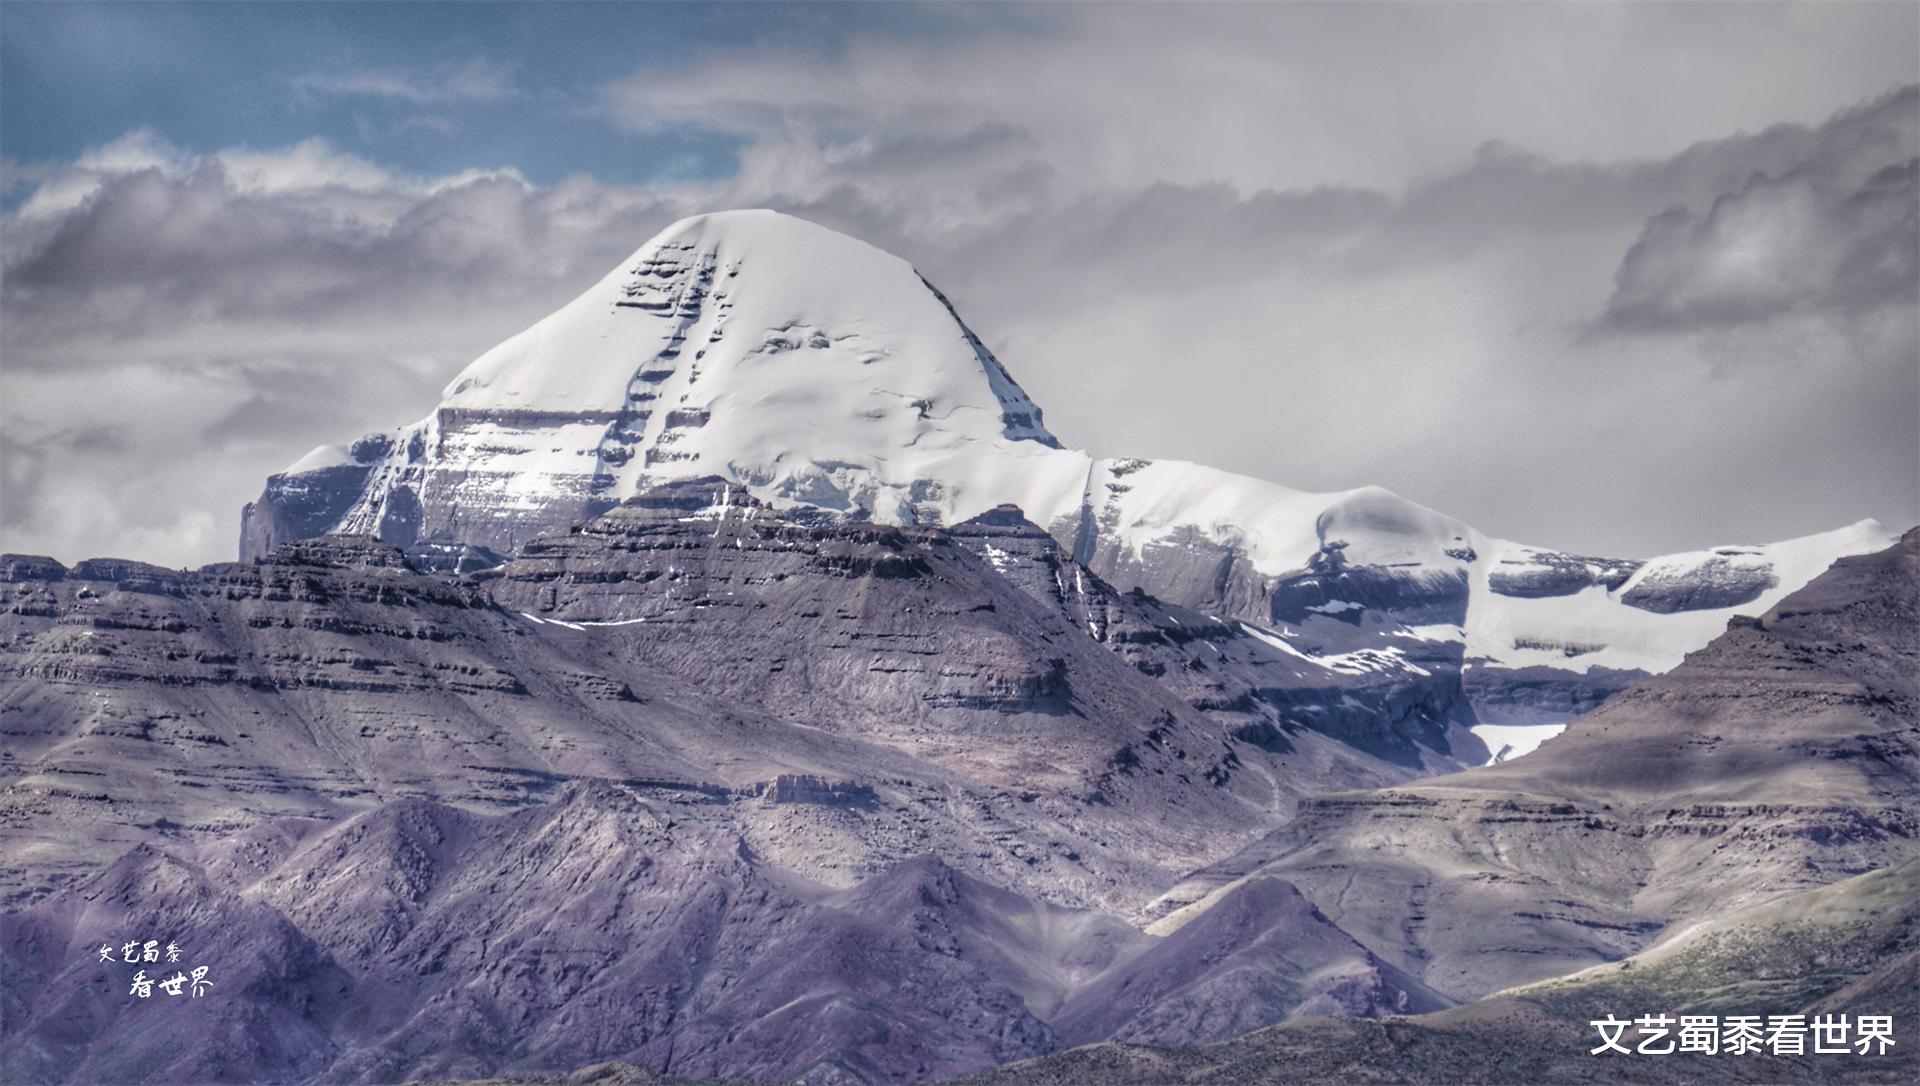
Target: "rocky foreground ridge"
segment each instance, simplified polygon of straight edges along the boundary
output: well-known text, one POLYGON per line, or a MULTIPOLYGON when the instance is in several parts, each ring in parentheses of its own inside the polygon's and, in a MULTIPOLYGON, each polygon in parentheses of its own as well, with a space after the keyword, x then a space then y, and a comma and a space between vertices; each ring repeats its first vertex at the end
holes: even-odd
MULTIPOLYGON (((1414 784, 1398 745, 1360 746, 1334 715, 1294 712, 1322 674, 1255 637, 1223 653, 1197 614, 1108 586, 1007 510, 951 531, 796 519, 713 479, 659 489, 499 567, 465 575, 419 572, 390 544, 339 537, 286 545, 267 560, 182 571, 6 558, 0 726, 6 728, 4 995, 1 1077, 16 1081, 351 1080, 490 1077, 624 1060, 675 1076, 885 1082, 937 1079, 1093 1042, 1196 1044, 1299 1016, 1415 1015, 1640 950, 1699 916, 1914 855, 1917 536, 1836 570, 1519 762, 1414 784), (226 983, 200 1001, 141 1003, 93 950, 144 931, 193 947, 226 983)), ((1338 699, 1370 697, 1362 675, 1338 699)))
MULTIPOLYGON (((283 815, 337 816, 379 799, 418 794, 490 811, 536 802, 573 777, 627 780, 697 795, 773 789, 783 776, 913 787, 938 824, 981 817, 992 844, 942 845, 942 854, 979 855, 979 874, 1059 870, 1061 899, 1129 909, 1156 883, 1286 815, 1303 794, 1408 778, 1445 758, 1446 712, 1366 673, 1331 677, 1258 640, 1140 595, 1119 593, 1059 554, 1034 528, 991 518, 957 532, 791 519, 717 479, 667 486, 499 567, 468 575, 418 572, 395 547, 357 536, 288 543, 270 559, 173 572, 135 563, 6 559, 0 661, 8 682, 0 706, 18 841, 45 833, 37 858, 82 869, 152 825, 219 829, 283 815), (1079 850, 1057 848, 1056 823, 1078 834, 1105 818, 1124 836, 1079 850), (112 826, 94 842, 74 825, 112 826)), ((809 865, 852 862, 815 842, 793 846, 809 865)), ((919 830, 900 828, 883 853, 899 859, 919 830)), ((6 890, 32 894, 36 875, 23 871, 6 890)))
MULTIPOLYGON (((1429 1015, 1375 1020, 1304 1018, 1212 1045, 1162 1049, 1106 1044, 998 1068, 963 1080, 969 1086, 1063 1086, 1095 1082, 1117 1086, 1360 1082, 1595 1083, 1802 1082, 1907 1083, 1920 1074, 1920 1053, 1903 1041, 1900 1024, 1920 1013, 1920 863, 1908 862, 1715 917, 1650 952, 1429 1015), (1768 1045, 1741 1055, 1592 1053, 1601 1041, 1592 1021, 1648 1015, 1711 1017, 1717 1026, 1736 1016, 1797 1016, 1804 1022, 1868 1014, 1892 1018, 1897 1039, 1891 1049, 1843 1050, 1774 1053, 1768 1045)), ((1634 1027, 1622 1032, 1625 1047, 1659 1049, 1672 1039, 1671 1026, 1665 1039, 1634 1027)))

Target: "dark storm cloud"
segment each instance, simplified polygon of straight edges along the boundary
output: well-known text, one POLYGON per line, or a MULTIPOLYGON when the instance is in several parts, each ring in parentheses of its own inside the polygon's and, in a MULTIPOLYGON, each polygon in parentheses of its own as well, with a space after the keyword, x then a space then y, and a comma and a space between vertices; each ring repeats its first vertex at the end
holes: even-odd
MULTIPOLYGON (((993 154, 977 153, 974 139, 917 138, 836 150, 832 172, 794 171, 748 195, 913 255, 925 270, 997 316, 1023 318, 1025 302, 1056 309, 1077 299, 1095 302, 1149 281, 1160 292, 1192 292, 1253 277, 1279 285, 1300 279, 1365 281, 1463 262, 1507 244, 1564 244, 1608 265, 1566 324, 1572 330, 1604 310, 1608 328, 1678 331, 1717 308, 1723 320, 1736 314, 1726 299, 1711 299, 1713 254, 1770 244, 1760 233, 1768 223, 1794 229, 1772 241, 1772 262, 1752 274, 1780 281, 1774 293, 1817 308, 1906 303, 1912 298, 1913 174, 1908 162, 1920 141, 1920 90, 1909 85, 1814 125, 1784 124, 1694 144, 1669 157, 1612 163, 1562 162, 1500 143, 1484 145, 1459 167, 1416 182, 1399 195, 1349 185, 1244 193, 1229 185, 1159 185, 1084 194, 1062 185, 1057 165, 1032 155, 1039 143, 1006 126, 994 130, 993 154)), ((812 145, 767 155, 789 162, 819 151, 812 145)), ((1753 317, 1785 303, 1777 301, 1740 310, 1753 317)))
POLYGON ((1468 242, 1486 241, 1504 231, 1561 231, 1611 226, 1624 218, 1639 220, 1677 205, 1702 208, 1722 196, 1742 190, 1755 175, 1778 176, 1794 172, 1829 178, 1859 178, 1912 156, 1920 139, 1920 87, 1906 86, 1813 125, 1776 124, 1755 132, 1698 142, 1671 156, 1610 163, 1558 161, 1498 142, 1482 146, 1464 168, 1412 186, 1401 205, 1401 217, 1419 232, 1455 233, 1468 242))
POLYGON ((4 428, 0 428, 0 495, 4 495, 7 522, 12 523, 27 523, 35 518, 40 500, 48 480, 45 470, 45 461, 49 453, 43 445, 13 438, 4 428))
POLYGON ((1831 311, 1844 315, 1864 314, 1890 306, 1910 307, 1920 289, 1920 159, 1882 167, 1855 190, 1797 171, 1777 179, 1757 174, 1743 190, 1718 197, 1703 214, 1677 207, 1651 220, 1624 259, 1599 326, 1621 332, 1670 332, 1720 328, 1797 313, 1831 311))
POLYGON ((49 462, 58 460, 121 459, 138 451, 122 431, 110 426, 82 426, 39 433, 30 441, 18 439, 5 429, 0 429, 0 493, 4 493, 8 521, 24 523, 33 520, 46 502, 57 499, 57 480, 48 473, 49 462))
POLYGON ((90 192, 61 213, 11 220, 5 241, 4 335, 14 369, 114 365, 117 355, 92 346, 177 331, 185 314, 215 336, 209 355, 286 349, 308 333, 317 345, 363 343, 376 355, 430 347, 449 313, 504 303, 522 321, 561 301, 678 214, 710 207, 766 203, 807 215, 913 257, 957 286, 1058 306, 1063 294, 1096 297, 1176 267, 1164 289, 1193 290, 1250 276, 1366 276, 1457 260, 1508 237, 1638 229, 1605 317, 1614 328, 1666 328, 1791 305, 1879 305, 1911 292, 1917 89, 1910 87, 1817 126, 1786 125, 1696 145, 1664 160, 1566 164, 1502 145, 1485 146, 1462 166, 1394 194, 1346 185, 1244 193, 1230 186, 1161 184, 1092 194, 1067 189, 1032 133, 1006 123, 764 152, 784 161, 805 153, 823 167, 774 172, 778 181, 675 193, 622 189, 581 179, 543 190, 506 174, 435 183, 380 176, 372 165, 306 161, 292 178, 283 167, 204 159, 99 173, 90 192), (1729 268, 1732 253, 1759 253, 1751 269, 1729 268))
POLYGON ((1727 184, 1709 200, 1674 206, 1649 219, 1616 271, 1614 289, 1596 326, 1598 331, 1625 333, 1683 332, 1723 328, 1798 314, 1826 313, 1845 320, 1893 307, 1910 309, 1920 291, 1920 108, 1920 89, 1909 85, 1869 105, 1843 113, 1811 133, 1782 133, 1767 151, 1729 165, 1750 167, 1737 184, 1727 184))

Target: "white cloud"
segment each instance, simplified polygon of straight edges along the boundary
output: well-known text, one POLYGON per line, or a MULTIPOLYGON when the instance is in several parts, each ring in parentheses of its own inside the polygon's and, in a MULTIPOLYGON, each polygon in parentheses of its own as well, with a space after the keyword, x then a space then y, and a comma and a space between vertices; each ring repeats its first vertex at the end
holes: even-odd
POLYGON ((523 93, 516 82, 514 66, 477 56, 457 65, 445 64, 419 73, 371 70, 309 73, 294 80, 296 91, 310 95, 384 99, 414 106, 435 106, 494 103, 518 97, 523 93))
POLYGON ((363 197, 393 198, 332 203, 327 210, 357 218, 389 220, 403 209, 403 201, 489 177, 523 181, 519 172, 511 168, 466 171, 452 176, 429 178, 392 171, 337 148, 324 138, 311 138, 285 147, 261 150, 238 146, 199 156, 175 147, 150 128, 141 128, 82 155, 65 167, 42 167, 47 175, 16 213, 19 220, 49 220, 75 210, 110 180, 150 171, 170 181, 180 181, 203 169, 215 169, 225 186, 247 196, 300 196, 330 189, 363 197))
MULTIPOLYGON (((576 294, 673 217, 723 207, 777 205, 902 253, 940 284, 1042 405, 1062 438, 1100 451, 1191 458, 1309 488, 1381 483, 1496 532, 1548 544, 1631 553, 1796 534, 1868 515, 1920 518, 1915 306, 1894 304, 1867 316, 1841 307, 1625 337, 1578 336, 1622 289, 1615 277, 1654 217, 1678 205, 1693 254, 1782 250, 1779 239, 1842 255, 1870 232, 1833 211, 1901 156, 1913 91, 1825 122, 1805 104, 1835 94, 1806 75, 1834 50, 1835 31, 1770 7, 1725 32, 1752 46, 1766 25, 1777 35, 1742 59, 1699 46, 1698 16, 1661 10, 1649 23, 1672 37, 1627 89, 1607 66, 1640 37, 1609 10, 1530 8, 1509 29, 1517 52, 1482 71, 1449 72, 1484 19, 1371 7, 1345 19, 1399 26, 1365 64, 1334 15, 1307 9, 1283 42, 1259 11, 1239 34, 1221 9, 1193 9, 1191 30, 1158 42, 1135 14, 1095 18, 1067 9, 1039 40, 934 46, 858 41, 827 70, 818 56, 762 48, 621 81, 606 100, 632 126, 722 125, 749 136, 736 178, 640 189, 580 177, 536 187, 508 168, 439 178, 407 175, 320 142, 192 155, 139 131, 60 167, 9 174, 39 188, 0 224, 0 408, 6 544, 75 559, 104 551, 180 563, 230 555, 241 503, 306 449, 421 416, 460 365, 576 294), (1752 196, 1755 174, 1843 194, 1715 220, 1716 207, 1752 196), (1749 67, 1769 69, 1765 86, 1733 95, 1678 92, 1749 67), (1594 108, 1607 87, 1619 110, 1594 108)), ((1739 277, 1674 255, 1675 299, 1705 299, 1739 277)), ((1859 263, 1821 258, 1823 283, 1859 263)), ((1880 62, 1861 52, 1836 87, 1880 62)))
POLYGON ((649 66, 606 90, 610 115, 640 130, 705 126, 743 133, 782 168, 804 151, 919 138, 949 142, 984 125, 1024 133, 1061 179, 1076 189, 1136 188, 1155 183, 1226 183, 1243 192, 1334 184, 1389 189, 1454 169, 1464 150, 1495 140, 1562 161, 1662 160, 1704 139, 1783 122, 1817 123, 1834 109, 1914 78, 1915 15, 1898 5, 1850 5, 1844 18, 1822 5, 1374 4, 1086 5, 1046 8, 1025 33, 959 32, 911 42, 871 34, 819 51, 776 41, 696 59, 678 67, 649 66))

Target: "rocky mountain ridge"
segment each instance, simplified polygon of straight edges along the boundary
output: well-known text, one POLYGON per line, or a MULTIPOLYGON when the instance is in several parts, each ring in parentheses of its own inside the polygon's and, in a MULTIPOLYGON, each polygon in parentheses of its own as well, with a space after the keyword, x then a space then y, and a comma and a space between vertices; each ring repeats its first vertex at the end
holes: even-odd
MULTIPOLYGON (((1920 784, 1920 530, 1889 551, 1845 561, 1759 620, 1737 624, 1678 670, 1626 693, 1519 762, 1403 784, 1408 770, 1305 727, 1266 745, 1236 734, 1233 711, 1193 706, 1151 674, 1193 647, 1150 632, 1186 612, 1100 583, 1005 510, 962 532, 795 520, 714 479, 674 484, 477 575, 419 572, 390 544, 339 536, 285 547, 271 560, 176 573, 138 564, 6 558, 0 722, 10 738, 0 816, 11 884, 0 927, 1 1076, 20 1081, 389 1080, 534 1074, 620 1059, 673 1075, 828 1083, 930 1081, 1091 1042, 1222 1045, 1237 1067, 1343 1067, 1395 1036, 1439 1066, 1490 1037, 1456 1001, 1628 955, 1685 962, 1698 931, 1647 952, 1661 938, 1745 904, 1770 915, 1815 886, 1916 855, 1910 796, 1920 784), (141 1004, 94 949, 137 932, 177 937, 220 978, 211 1001, 141 1004), (1251 1034, 1261 1024, 1330 1013, 1363 1022, 1251 1034), (1038 645, 1057 653, 1056 682, 1033 680, 1038 645), (1208 863, 1261 819, 1280 828, 1208 863), (1390 787, 1339 793, 1334 770, 1390 787), (773 670, 775 645, 815 665, 773 670), (1183 853, 1204 865, 1180 881, 1183 853)), ((1217 1058, 1099 1048, 1003 1071, 1014 1083, 1109 1066, 1119 1082, 1217 1058)), ((1859 1012, 1904 990, 1899 972, 1849 975, 1805 997, 1859 1012)), ((1851 962, 1889 947, 1878 921, 1820 943, 1851 962)))
POLYGON ((131 563, 0 560, 0 724, 9 734, 0 806, 9 879, 0 952, 10 977, 1 1076, 29 1081, 272 1078, 382 1081, 571 1066, 610 1051, 677 1074, 893 1082, 938 1077, 1110 1035, 1220 1036, 1308 1008, 1367 1014, 1429 1006, 1438 998, 1358 945, 1281 884, 1264 884, 1171 943, 1143 932, 1125 915, 1204 857, 1285 819, 1305 794, 1405 778, 1416 771, 1287 718, 1265 699, 1304 670, 1282 652, 1227 658, 1205 648, 1209 627, 1178 640, 1180 610, 1108 586, 1057 553, 1046 534, 1004 513, 963 532, 794 520, 717 479, 660 488, 499 567, 464 575, 416 570, 397 548, 361 536, 288 543, 267 559, 179 573, 131 563), (141 1006, 91 953, 107 933, 137 928, 210 950, 217 1004, 141 1006), (1129 989, 1126 1015, 1103 993, 1129 989))

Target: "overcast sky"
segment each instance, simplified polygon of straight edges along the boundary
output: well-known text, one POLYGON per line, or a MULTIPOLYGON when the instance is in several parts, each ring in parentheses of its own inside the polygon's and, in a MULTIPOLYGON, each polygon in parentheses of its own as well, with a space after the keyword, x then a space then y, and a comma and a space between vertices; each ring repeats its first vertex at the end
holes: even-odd
POLYGON ((581 291, 670 220, 695 211, 771 205, 852 233, 907 257, 944 290, 1032 395, 1063 442, 1101 454, 1191 459, 1313 490, 1379 484, 1506 538, 1621 557, 1806 534, 1871 516, 1899 529, 1920 521, 1920 12, 1914 3, 1039 6, 10 4, 0 14, 0 549, 194 564, 233 557, 240 505, 307 449, 421 418, 467 361, 581 291))

